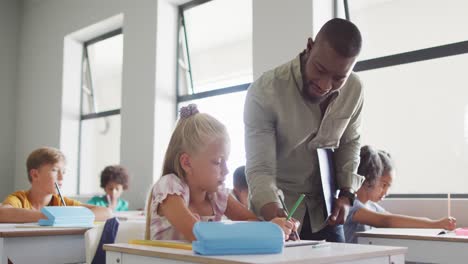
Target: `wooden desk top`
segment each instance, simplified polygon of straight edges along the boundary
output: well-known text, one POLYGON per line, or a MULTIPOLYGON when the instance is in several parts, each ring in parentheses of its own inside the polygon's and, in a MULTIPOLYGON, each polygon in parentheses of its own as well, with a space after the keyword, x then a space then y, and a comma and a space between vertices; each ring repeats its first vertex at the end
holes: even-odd
POLYGON ((69 227, 71 228, 47 227, 17 227, 22 224, 0 224, 0 237, 27 237, 46 236, 69 235, 83 235, 89 228, 75 228, 69 227))
POLYGON ((306 261, 313 263, 333 263, 343 261, 349 261, 393 255, 405 254, 408 249, 401 247, 375 246, 338 243, 332 243, 330 247, 314 248, 310 246, 290 247, 284 249, 283 253, 279 254, 251 255, 208 256, 204 256, 193 253, 193 251, 187 250, 148 246, 134 245, 124 243, 120 244, 108 244, 104 245, 104 250, 144 256, 207 264, 239 264, 252 263, 256 264, 271 263, 290 263, 306 261))
POLYGON ((440 241, 457 242, 468 243, 468 236, 458 236, 453 232, 449 232, 445 234, 438 235, 442 229, 406 228, 374 228, 368 231, 355 233, 359 237, 387 238, 398 239, 418 240, 433 241, 440 241))

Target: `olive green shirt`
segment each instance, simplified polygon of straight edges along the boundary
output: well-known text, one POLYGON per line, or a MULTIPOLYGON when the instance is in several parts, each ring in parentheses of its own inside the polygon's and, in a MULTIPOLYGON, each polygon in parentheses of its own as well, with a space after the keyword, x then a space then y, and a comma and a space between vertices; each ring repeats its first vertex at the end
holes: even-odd
POLYGON ((295 59, 270 71, 266 72, 250 86, 246 98, 244 114, 246 157, 246 174, 249 187, 250 207, 258 216, 265 203, 279 202, 277 188, 281 189, 285 196, 285 204, 290 210, 301 193, 308 194, 293 216, 302 222, 307 207, 312 231, 317 232, 325 226, 326 215, 325 204, 323 199, 316 148, 333 148, 335 165, 337 187, 358 190, 364 179, 356 173, 359 163, 361 114, 363 103, 363 93, 361 83, 356 74, 351 73, 343 86, 331 95, 332 99, 323 115, 318 103, 312 103, 302 96, 303 83, 300 67, 300 54, 295 59))

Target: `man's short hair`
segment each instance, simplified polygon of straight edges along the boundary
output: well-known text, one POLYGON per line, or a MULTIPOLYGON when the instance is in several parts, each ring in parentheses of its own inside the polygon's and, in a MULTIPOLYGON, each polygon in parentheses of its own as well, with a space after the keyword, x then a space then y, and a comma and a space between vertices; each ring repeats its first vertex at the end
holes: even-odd
POLYGON ((128 190, 129 176, 128 172, 123 166, 117 165, 113 165, 103 168, 105 169, 101 172, 101 176, 100 180, 101 182, 100 187, 105 188, 108 183, 112 181, 122 185, 124 190, 128 190))
POLYGON ((245 170, 245 166, 240 166, 242 167, 238 167, 234 172, 233 176, 233 180, 234 188, 242 190, 248 189, 248 185, 246 179, 245 170))
POLYGON ((316 41, 321 41, 323 40, 329 43, 332 48, 340 55, 347 58, 353 57, 357 56, 360 52, 362 44, 362 39, 361 34, 359 30, 356 25, 351 22, 347 20, 338 18, 334 18, 325 23, 317 35, 316 41))
POLYGON ((43 165, 50 164, 54 164, 60 161, 66 162, 65 155, 61 151, 55 148, 49 147, 42 147, 37 149, 30 153, 27 159, 26 163, 28 179, 31 183, 32 179, 30 173, 31 169, 39 169, 43 165))

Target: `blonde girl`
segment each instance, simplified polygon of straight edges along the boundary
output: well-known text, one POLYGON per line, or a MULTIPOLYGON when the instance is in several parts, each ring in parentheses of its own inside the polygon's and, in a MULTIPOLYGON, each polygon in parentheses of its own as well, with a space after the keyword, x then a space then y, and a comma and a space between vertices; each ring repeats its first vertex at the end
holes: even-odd
MULTIPOLYGON (((200 113, 194 104, 181 108, 179 120, 171 138, 165 157, 162 176, 153 186, 148 201, 146 239, 159 240, 183 240, 194 241, 195 237, 192 231, 194 224, 198 221, 220 221, 223 215, 232 220, 259 221, 255 215, 232 197, 224 187, 224 181, 228 171, 226 163, 230 149, 230 140, 224 125, 208 114, 200 113)), ((271 220, 282 228, 286 238, 295 228, 294 223, 283 218, 276 218, 271 220)))

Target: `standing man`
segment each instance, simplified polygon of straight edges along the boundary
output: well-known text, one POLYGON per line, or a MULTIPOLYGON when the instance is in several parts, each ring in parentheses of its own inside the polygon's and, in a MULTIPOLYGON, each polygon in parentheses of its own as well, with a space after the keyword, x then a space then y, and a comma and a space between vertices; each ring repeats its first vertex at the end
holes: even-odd
POLYGON ((363 103, 363 93, 360 80, 352 71, 361 49, 362 39, 358 28, 352 23, 346 20, 336 18, 327 22, 318 33, 315 40, 308 38, 306 49, 291 61, 265 73, 250 86, 246 99, 244 115, 246 152, 247 158, 246 173, 249 186, 250 204, 254 212, 266 220, 286 215, 278 198, 278 188, 284 192, 286 206, 290 209, 301 193, 308 195, 294 215, 301 223, 300 239, 324 239, 335 242, 344 242, 343 225, 349 206, 354 202, 355 193, 363 181, 363 177, 356 174, 359 163, 361 115, 363 103), (327 219, 316 148, 333 148, 337 183, 339 190, 339 197, 334 202, 332 215, 327 219))

